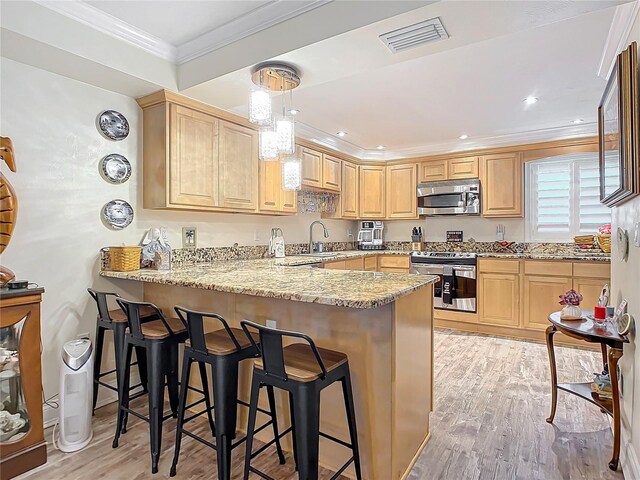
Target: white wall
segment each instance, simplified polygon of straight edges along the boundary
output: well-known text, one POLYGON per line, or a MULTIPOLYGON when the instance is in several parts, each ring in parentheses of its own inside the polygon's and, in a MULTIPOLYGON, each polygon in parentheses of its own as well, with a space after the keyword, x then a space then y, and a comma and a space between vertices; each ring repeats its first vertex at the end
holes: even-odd
MULTIPOLYGON (((640 248, 633 246, 633 233, 634 225, 640 221, 640 198, 636 198, 612 209, 612 226, 614 234, 619 226, 629 232, 631 243, 629 249, 628 261, 624 262, 618 258, 617 242, 612 242, 612 293, 611 304, 616 305, 624 298, 628 300, 628 312, 635 318, 636 329, 640 328, 640 248)), ((624 380, 624 389, 622 399, 622 417, 623 437, 622 456, 625 478, 632 480, 640 478, 640 415, 640 374, 639 341, 637 333, 630 336, 630 344, 625 345, 624 352, 621 362, 621 370, 624 380)), ((640 13, 638 13, 625 47, 633 41, 640 42, 640 13)))
MULTIPOLYGON (((86 291, 87 287, 119 291, 131 297, 140 297, 142 287, 134 282, 115 282, 98 277, 98 252, 104 245, 137 244, 149 226, 162 225, 169 227, 169 239, 173 246, 181 246, 181 226, 198 226, 199 246, 210 246, 266 244, 271 226, 282 227, 287 242, 307 242, 309 223, 318 215, 300 215, 293 217, 266 217, 210 213, 159 212, 141 209, 141 112, 133 99, 3 58, 0 79, 0 133, 13 139, 18 171, 12 174, 3 163, 2 170, 16 190, 19 201, 18 220, 11 243, 2 257, 2 264, 12 269, 19 278, 38 283, 46 288, 42 308, 43 378, 45 396, 56 395, 61 345, 81 332, 94 332, 96 311, 86 291), (103 205, 114 198, 127 199, 135 208, 135 221, 123 231, 111 231, 101 223, 100 212, 103 205), (95 126, 96 117, 103 109, 116 109, 129 119, 131 134, 123 142, 112 142, 102 137, 95 126), (109 153, 122 153, 132 164, 134 174, 126 184, 114 186, 101 179, 98 168, 100 158, 109 153), (259 240, 253 241, 257 231, 259 240)), ((345 241, 347 227, 355 228, 355 222, 326 220, 331 241, 345 241)))
POLYGON ((412 226, 422 226, 425 241, 446 241, 446 230, 463 230, 465 242, 471 237, 478 241, 496 241, 496 225, 501 224, 505 225, 506 232, 505 240, 524 242, 524 218, 514 218, 492 219, 480 217, 473 217, 455 216, 453 217, 429 217, 425 219, 415 220, 386 222, 384 240, 410 241, 412 226))

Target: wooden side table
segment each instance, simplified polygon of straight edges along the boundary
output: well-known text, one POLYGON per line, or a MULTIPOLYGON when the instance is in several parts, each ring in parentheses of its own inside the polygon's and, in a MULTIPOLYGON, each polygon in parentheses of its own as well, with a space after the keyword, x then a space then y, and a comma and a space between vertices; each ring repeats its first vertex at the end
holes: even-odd
POLYGON ((45 463, 47 458, 46 443, 44 439, 43 422, 40 334, 40 305, 44 288, 14 290, 0 289, 0 382, 2 382, 0 400, 3 404, 3 411, 11 414, 16 427, 8 432, 3 432, 0 437, 0 480, 7 480, 45 463))
MULTIPOLYGON (((548 316, 551 324, 546 330, 546 339, 551 369, 552 395, 551 413, 547 419, 547 423, 552 423, 556 412, 557 400, 557 391, 561 390, 578 396, 598 406, 604 412, 613 417, 614 442, 612 458, 608 465, 611 470, 617 470, 620 452, 620 433, 621 435, 619 389, 617 373, 618 362, 623 353, 623 344, 628 342, 627 338, 619 335, 613 325, 608 322, 602 327, 596 325, 594 321, 586 318, 576 321, 565 321, 560 318, 560 312, 555 312, 548 316), (603 357, 603 367, 610 372, 612 391, 612 399, 602 399, 591 388, 591 382, 581 383, 568 383, 558 384, 553 338, 558 331, 571 337, 587 342, 600 344, 603 357)), ((584 315, 589 312, 583 312, 584 315)))

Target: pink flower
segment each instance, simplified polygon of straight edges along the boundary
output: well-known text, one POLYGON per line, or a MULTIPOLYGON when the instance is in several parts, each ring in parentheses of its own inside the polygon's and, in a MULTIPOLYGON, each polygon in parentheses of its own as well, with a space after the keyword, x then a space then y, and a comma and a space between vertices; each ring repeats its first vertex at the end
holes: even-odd
POLYGON ((583 300, 583 296, 577 292, 573 289, 572 289, 559 296, 560 300, 559 304, 564 305, 568 305, 579 306, 582 300, 583 300))

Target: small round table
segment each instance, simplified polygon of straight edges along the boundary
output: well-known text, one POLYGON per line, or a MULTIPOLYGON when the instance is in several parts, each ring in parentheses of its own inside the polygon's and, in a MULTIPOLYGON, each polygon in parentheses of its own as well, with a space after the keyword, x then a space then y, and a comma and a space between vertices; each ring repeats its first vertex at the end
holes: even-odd
POLYGON ((604 412, 612 416, 614 437, 613 454, 608 466, 612 470, 617 470, 620 451, 620 414, 619 391, 617 372, 618 362, 623 353, 623 344, 629 342, 627 338, 618 334, 614 325, 608 322, 603 326, 596 325, 594 321, 585 317, 592 312, 583 311, 583 318, 579 320, 564 320, 560 318, 560 312, 555 312, 549 315, 550 326, 546 330, 546 340, 550 363, 552 387, 552 397, 551 412, 546 422, 552 423, 556 412, 557 400, 557 391, 562 390, 582 398, 598 406, 604 412), (591 383, 570 383, 558 384, 553 338, 557 331, 574 338, 587 342, 600 344, 603 357, 603 369, 610 372, 612 392, 612 399, 600 398, 591 388, 591 383))

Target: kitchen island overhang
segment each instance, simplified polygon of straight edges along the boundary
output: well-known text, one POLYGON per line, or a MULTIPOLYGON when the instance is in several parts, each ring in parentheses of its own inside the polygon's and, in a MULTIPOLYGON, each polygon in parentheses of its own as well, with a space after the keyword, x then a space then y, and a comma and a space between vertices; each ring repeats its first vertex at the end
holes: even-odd
MULTIPOLYGON (((357 424, 364 478, 380 480, 405 478, 429 437, 429 415, 433 408, 433 283, 437 277, 392 273, 328 270, 279 265, 273 260, 242 260, 181 267, 168 272, 145 270, 130 272, 100 272, 105 277, 144 282, 144 300, 153 303, 171 316, 175 305, 221 314, 235 327, 244 319, 263 324, 274 319, 278 328, 302 332, 312 337, 319 346, 348 354, 355 399, 357 424)), ((323 391, 321 398, 321 431, 339 438, 349 439, 342 393, 338 385, 334 385, 323 391)), ((348 449, 321 438, 320 464, 335 472, 351 454, 348 449)), ((252 364, 248 360, 241 368, 239 397, 248 400, 252 364)), ((283 392, 277 392, 278 417, 284 428, 290 424, 288 401, 283 392)), ((246 426, 246 409, 240 407, 237 429, 244 430, 246 426)), ((355 479, 351 466, 344 474, 355 479)), ((286 438, 284 446, 291 450, 290 438, 286 438)), ((269 434, 265 433, 260 439, 269 441, 269 434)), ((209 329, 217 329, 220 325, 210 324, 209 329)))

